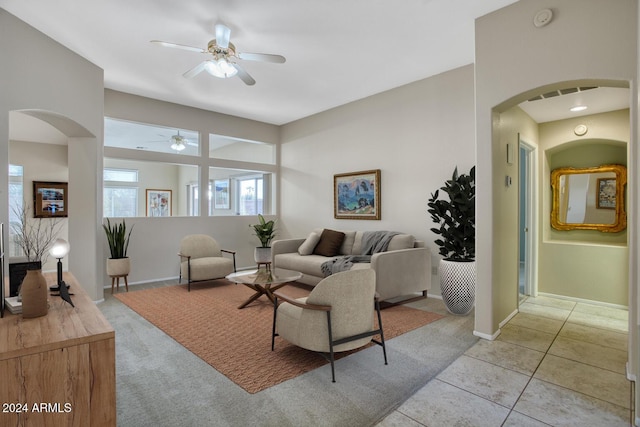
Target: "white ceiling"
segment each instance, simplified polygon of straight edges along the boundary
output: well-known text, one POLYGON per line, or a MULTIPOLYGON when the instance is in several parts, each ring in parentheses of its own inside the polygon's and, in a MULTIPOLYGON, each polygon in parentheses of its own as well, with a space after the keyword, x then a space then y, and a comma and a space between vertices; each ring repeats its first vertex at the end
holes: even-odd
MULTIPOLYGON (((104 69, 105 87, 121 91, 275 124, 284 124, 331 108, 474 62, 474 19, 515 2, 515 0, 324 0, 273 0, 269 1, 187 0, 180 2, 173 0, 30 0, 26 1, 0 0, 1 7, 104 69), (239 78, 221 79, 202 73, 190 80, 181 75, 204 59, 204 54, 159 46, 149 42, 155 39, 203 48, 213 38, 215 23, 223 23, 231 29, 231 40, 240 52, 272 53, 286 56, 285 64, 239 61, 258 83, 248 87, 239 78)), ((567 108, 578 102, 589 102, 591 107, 580 115, 629 107, 629 89, 598 89, 594 91, 521 104, 522 108, 539 123, 574 116, 567 108)), ((15 126, 11 128, 38 131, 33 126, 15 126)), ((20 134, 11 139, 40 140, 20 134)), ((37 119, 22 118, 29 123, 37 119)))
POLYGON ((474 62, 474 19, 516 1, 514 0, 272 0, 268 1, 194 0, 30 0, 26 1, 0 0, 1 7, 105 70, 105 86, 112 89, 276 124, 282 124, 458 67, 474 62), (254 86, 246 86, 239 78, 219 79, 204 73, 187 80, 181 75, 204 59, 202 54, 157 46, 149 42, 155 39, 204 48, 213 37, 215 23, 223 23, 231 29, 231 40, 240 52, 271 53, 286 56, 286 63, 278 64, 241 61, 243 68, 258 81, 254 86))

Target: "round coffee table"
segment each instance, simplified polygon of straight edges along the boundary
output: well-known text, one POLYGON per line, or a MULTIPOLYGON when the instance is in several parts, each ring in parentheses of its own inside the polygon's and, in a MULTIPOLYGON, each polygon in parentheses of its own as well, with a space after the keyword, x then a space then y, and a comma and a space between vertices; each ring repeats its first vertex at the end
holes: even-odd
POLYGON ((303 274, 299 272, 277 268, 273 269, 261 269, 256 270, 237 272, 230 274, 225 278, 233 282, 243 284, 256 292, 249 299, 237 308, 242 309, 262 295, 266 295, 275 305, 275 299, 273 292, 291 282, 301 279, 303 274))

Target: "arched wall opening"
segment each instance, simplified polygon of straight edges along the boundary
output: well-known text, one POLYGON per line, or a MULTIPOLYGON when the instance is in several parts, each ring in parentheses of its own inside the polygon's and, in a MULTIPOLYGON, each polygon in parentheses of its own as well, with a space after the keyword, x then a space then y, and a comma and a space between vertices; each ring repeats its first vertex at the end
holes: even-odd
MULTIPOLYGON (((626 230, 616 235, 598 236, 596 231, 592 231, 591 242, 583 244, 559 237, 562 233, 550 229, 551 200, 550 177, 551 170, 558 166, 548 157, 570 147, 572 154, 582 150, 584 159, 571 162, 565 166, 579 165, 581 161, 594 162, 601 159, 627 165, 629 156, 628 142, 631 141, 630 110, 626 109, 539 124, 518 107, 522 102, 538 94, 576 86, 628 87, 630 82, 588 79, 556 82, 531 89, 516 95, 494 107, 492 111, 493 118, 491 128, 493 142, 491 179, 494 196, 492 202, 493 221, 496 225, 492 248, 493 278, 492 282, 493 308, 491 315, 497 327, 492 336, 497 336, 502 325, 517 313, 519 297, 517 288, 519 269, 519 180, 518 165, 506 162, 508 145, 524 140, 536 147, 538 170, 537 194, 538 206, 534 206, 538 219, 536 241, 536 272, 537 282, 533 287, 542 293, 596 301, 626 307, 629 300, 629 256, 626 230), (607 281, 616 282, 614 296, 604 297, 601 292, 577 292, 575 284, 563 290, 553 284, 570 276, 570 271, 577 271, 593 259, 609 262, 607 281), (589 123, 589 132, 581 139, 576 137, 574 130, 577 123, 589 123), (618 147, 609 151, 617 154, 603 155, 603 146, 608 144, 618 147), (511 178, 512 186, 505 185, 505 177, 511 178), (558 254, 563 254, 564 262, 558 262, 558 254), (550 283, 553 277, 559 278, 550 283)), ((597 281, 606 279, 601 275, 597 275, 587 288, 602 288, 603 284, 597 281)), ((581 275, 570 282, 582 282, 586 278, 581 275)), ((629 183, 628 191, 633 191, 633 184, 629 183)), ((566 162, 560 155, 557 161, 566 162)), ((478 308, 483 316, 483 305, 478 308)))
MULTIPOLYGON (((97 152, 98 138, 78 122, 59 113, 40 109, 21 109, 9 112, 9 145, 17 148, 20 144, 29 145, 26 152, 21 157, 23 162, 30 168, 28 180, 24 182, 26 203, 33 203, 32 181, 52 181, 68 183, 67 205, 67 218, 61 218, 61 237, 69 241, 71 250, 63 262, 64 268, 73 272, 93 299, 98 300, 102 298, 102 285, 89 278, 95 277, 96 261, 96 251, 101 250, 101 245, 96 245, 96 231, 98 224, 90 212, 95 211, 97 188, 86 179, 87 173, 94 176, 99 169, 93 158, 93 153, 97 152), (48 125, 40 123, 37 135, 24 127, 40 121, 48 125), (60 145, 61 140, 65 140, 64 145, 60 145), (25 116, 33 120, 24 120, 25 116)), ((42 269, 50 269, 53 261, 49 261, 42 269)), ((33 205, 29 206, 32 217, 33 205)), ((12 158, 10 149, 9 162, 12 158)))

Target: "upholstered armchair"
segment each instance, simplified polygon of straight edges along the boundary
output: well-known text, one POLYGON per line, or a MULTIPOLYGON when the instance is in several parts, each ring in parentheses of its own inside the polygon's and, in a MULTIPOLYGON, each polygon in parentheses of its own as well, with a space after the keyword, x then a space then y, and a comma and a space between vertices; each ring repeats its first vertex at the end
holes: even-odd
POLYGON ((306 298, 293 299, 278 291, 274 293, 275 298, 272 337, 272 352, 275 347, 275 337, 279 336, 293 344, 306 349, 322 353, 331 362, 332 382, 335 382, 334 354, 364 346, 372 341, 382 346, 385 364, 387 364, 387 359, 379 305, 375 290, 375 273, 372 269, 346 271, 334 274, 320 281, 306 298), (374 327, 374 313, 377 313, 379 328, 374 327), (371 338, 375 335, 380 335, 380 342, 371 338))
POLYGON ((186 277, 189 291, 192 282, 204 281, 222 278, 236 271, 235 251, 225 250, 220 248, 215 239, 210 236, 202 234, 186 235, 181 241, 179 254, 180 260, 180 282, 182 282, 182 277, 186 277), (223 255, 223 253, 230 255, 232 258, 223 255))

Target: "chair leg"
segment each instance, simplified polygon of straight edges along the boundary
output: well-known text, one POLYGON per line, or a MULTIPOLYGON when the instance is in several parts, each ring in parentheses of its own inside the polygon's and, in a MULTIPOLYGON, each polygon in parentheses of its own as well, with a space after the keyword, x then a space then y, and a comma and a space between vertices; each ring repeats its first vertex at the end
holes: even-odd
POLYGON ((335 377, 334 356, 333 344, 332 331, 331 324, 330 311, 327 311, 328 333, 329 344, 330 354, 330 360, 332 376, 332 382, 334 383, 336 382, 335 377))
POLYGON ((388 365, 384 335, 383 330, 382 322, 381 318, 380 305, 378 300, 375 301, 375 306, 377 313, 379 329, 380 330, 381 344, 383 351, 385 365, 388 365))
POLYGON ((272 331, 271 350, 274 351, 275 342, 276 330, 276 320, 278 304, 277 303, 277 297, 274 296, 274 311, 273 318, 272 331))

